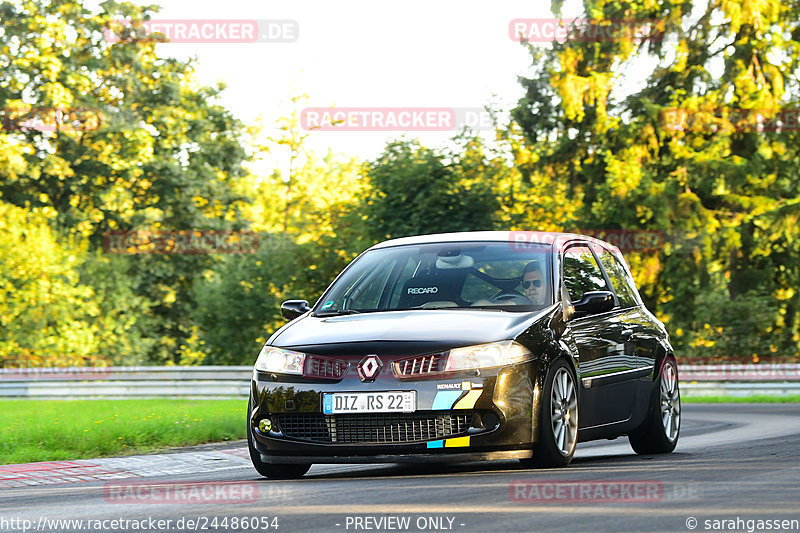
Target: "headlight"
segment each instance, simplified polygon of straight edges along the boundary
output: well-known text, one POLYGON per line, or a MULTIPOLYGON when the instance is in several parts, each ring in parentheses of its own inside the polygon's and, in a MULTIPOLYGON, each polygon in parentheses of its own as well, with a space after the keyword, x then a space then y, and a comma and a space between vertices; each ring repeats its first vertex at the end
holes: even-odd
POLYGON ((255 365, 255 369, 261 371, 278 373, 302 375, 305 357, 305 354, 271 346, 265 345, 260 352, 255 365))
POLYGON ((472 369, 501 366, 526 360, 531 358, 531 352, 523 346, 513 341, 510 340, 454 349, 449 352, 445 371, 467 370, 472 369))

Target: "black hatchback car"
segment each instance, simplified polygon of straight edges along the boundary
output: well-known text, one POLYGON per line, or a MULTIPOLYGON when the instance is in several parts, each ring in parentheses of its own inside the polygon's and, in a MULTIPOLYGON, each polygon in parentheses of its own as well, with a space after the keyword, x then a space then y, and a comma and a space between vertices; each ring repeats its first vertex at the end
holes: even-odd
POLYGON ((346 267, 312 308, 303 300, 285 301, 281 311, 291 321, 269 338, 255 362, 247 420, 248 442, 253 465, 263 476, 281 478, 303 476, 313 463, 333 463, 516 459, 533 466, 565 466, 571 461, 578 441, 626 436, 637 453, 667 453, 675 449, 681 423, 676 360, 664 326, 644 306, 620 250, 605 242, 581 235, 531 232, 467 232, 395 239, 371 247, 346 267))

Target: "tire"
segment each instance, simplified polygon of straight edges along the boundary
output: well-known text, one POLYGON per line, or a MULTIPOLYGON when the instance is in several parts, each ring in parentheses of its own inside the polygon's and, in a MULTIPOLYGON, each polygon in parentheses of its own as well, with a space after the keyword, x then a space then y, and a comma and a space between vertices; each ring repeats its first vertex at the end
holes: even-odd
POLYGON ((664 359, 652 391, 647 417, 640 427, 629 435, 629 441, 634 451, 638 454, 654 454, 671 453, 675 448, 679 437, 681 409, 676 360, 670 356, 664 359))
POLYGON ((576 381, 571 369, 563 358, 559 358, 551 365, 546 379, 538 416, 538 436, 532 459, 522 459, 523 465, 539 468, 562 467, 567 466, 572 460, 577 444, 578 420, 578 405, 576 381))
POLYGON ((254 467, 259 474, 267 478, 274 479, 294 479, 299 478, 306 474, 310 468, 312 464, 280 464, 266 463, 262 461, 259 451, 255 447, 250 421, 251 405, 249 401, 247 415, 247 435, 248 447, 251 460, 254 467))

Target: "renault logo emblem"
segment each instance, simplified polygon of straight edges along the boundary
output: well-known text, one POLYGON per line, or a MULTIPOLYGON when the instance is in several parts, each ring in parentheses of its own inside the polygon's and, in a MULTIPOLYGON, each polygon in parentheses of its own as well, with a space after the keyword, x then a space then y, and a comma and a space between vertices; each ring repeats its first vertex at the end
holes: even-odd
POLYGON ((381 360, 375 355, 369 355, 360 361, 357 368, 359 376, 362 381, 374 381, 378 374, 382 366, 381 360))

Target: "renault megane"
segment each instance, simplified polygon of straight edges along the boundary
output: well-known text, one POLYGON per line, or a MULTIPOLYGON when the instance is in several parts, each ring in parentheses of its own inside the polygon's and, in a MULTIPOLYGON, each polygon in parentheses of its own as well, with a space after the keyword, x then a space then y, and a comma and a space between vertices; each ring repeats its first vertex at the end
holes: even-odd
POLYGON ((277 478, 300 477, 315 463, 394 462, 503 459, 518 459, 530 466, 567 466, 579 441, 627 436, 636 453, 665 453, 674 450, 679 436, 681 410, 675 357, 664 326, 644 306, 624 258, 616 246, 582 235, 532 232, 467 232, 394 239, 371 247, 344 269, 313 307, 303 300, 284 301, 281 313, 291 321, 272 335, 260 352, 254 366, 247 420, 247 434, 252 463, 261 475, 277 478))

